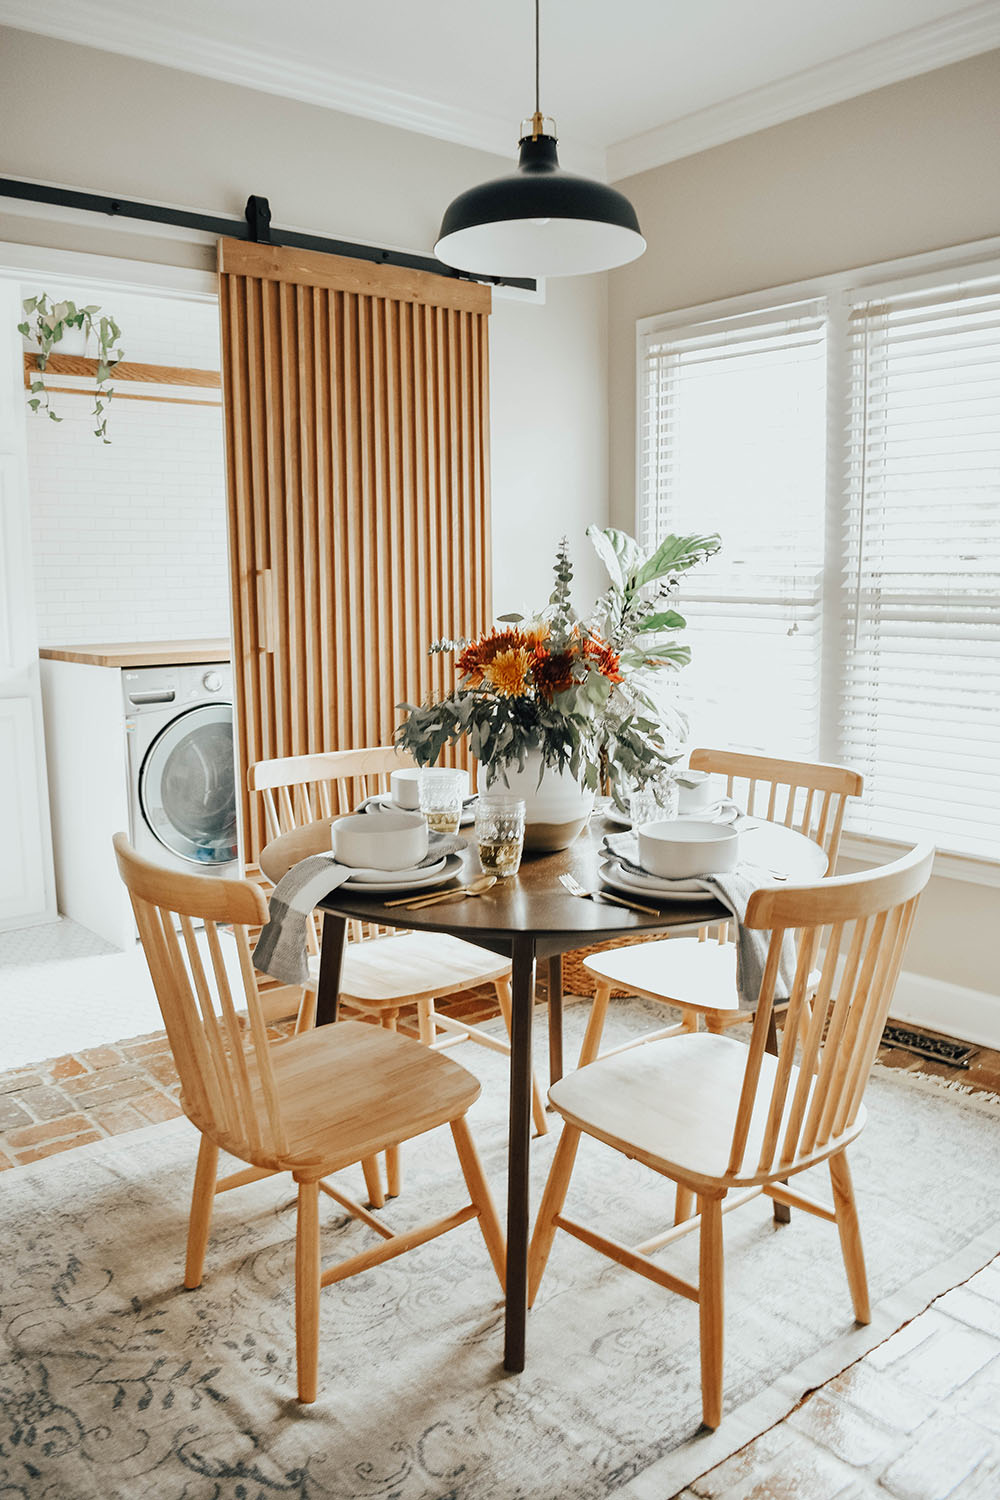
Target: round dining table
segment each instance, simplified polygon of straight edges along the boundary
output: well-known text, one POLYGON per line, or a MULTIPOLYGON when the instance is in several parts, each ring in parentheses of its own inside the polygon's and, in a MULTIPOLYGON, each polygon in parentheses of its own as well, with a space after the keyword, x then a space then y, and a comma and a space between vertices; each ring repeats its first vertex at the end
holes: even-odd
MULTIPOLYGON (((599 871, 603 838, 622 830, 597 813, 570 848, 554 853, 524 855, 518 875, 502 880, 478 897, 463 897, 456 892, 482 874, 474 839, 470 837, 452 882, 455 898, 417 910, 385 903, 400 897, 338 887, 318 904, 324 916, 318 985, 316 1025, 336 1021, 341 964, 349 921, 359 921, 420 931, 447 933, 510 959, 512 996, 507 1221, 507 1258, 504 1367, 510 1372, 523 1371, 525 1361, 527 1270, 530 1218, 529 1185, 532 1085, 532 1016, 537 962, 547 960, 550 1072, 554 1081, 562 1074, 562 1002, 561 955, 574 950, 639 934, 688 933, 730 917, 726 907, 708 894, 704 899, 634 896, 643 905, 661 907, 655 915, 574 896, 559 883, 559 875, 570 873, 589 891, 602 889, 599 871)), ((816 844, 799 833, 758 819, 744 826, 754 829, 753 859, 782 878, 798 881, 818 880, 826 871, 826 857, 816 844)), ((323 819, 279 836, 265 846, 258 861, 263 874, 276 883, 301 858, 331 850, 331 819, 323 819)), ((414 901, 430 891, 414 891, 414 901)))

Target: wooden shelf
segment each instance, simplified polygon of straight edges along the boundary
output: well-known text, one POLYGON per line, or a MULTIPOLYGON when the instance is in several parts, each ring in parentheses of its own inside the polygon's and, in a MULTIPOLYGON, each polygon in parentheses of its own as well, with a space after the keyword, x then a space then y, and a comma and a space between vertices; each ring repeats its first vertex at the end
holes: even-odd
MULTIPOLYGON (((123 391, 120 384, 185 386, 204 390, 222 388, 220 371, 185 367, 144 364, 123 361, 113 367, 110 377, 114 387, 114 400, 131 399, 219 407, 222 402, 185 396, 158 396, 146 391, 123 391)), ((53 375, 95 381, 98 363, 95 357, 51 354, 44 375, 48 390, 53 393, 93 396, 93 388, 82 386, 65 387, 49 384, 53 375)), ((25 389, 29 389, 39 366, 39 354, 27 351, 23 356, 25 389)))

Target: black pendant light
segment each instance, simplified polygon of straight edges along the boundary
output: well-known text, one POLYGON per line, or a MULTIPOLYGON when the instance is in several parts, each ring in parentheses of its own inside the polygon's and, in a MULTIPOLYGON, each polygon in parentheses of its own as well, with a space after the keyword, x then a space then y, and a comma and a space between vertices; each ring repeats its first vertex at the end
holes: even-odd
POLYGON ((559 166, 554 122, 542 116, 539 106, 539 0, 535 0, 535 112, 519 143, 519 161, 516 171, 461 193, 446 210, 434 251, 441 260, 454 268, 484 275, 538 277, 578 275, 606 270, 636 259, 646 248, 633 207, 624 195, 604 184, 566 172, 559 166))

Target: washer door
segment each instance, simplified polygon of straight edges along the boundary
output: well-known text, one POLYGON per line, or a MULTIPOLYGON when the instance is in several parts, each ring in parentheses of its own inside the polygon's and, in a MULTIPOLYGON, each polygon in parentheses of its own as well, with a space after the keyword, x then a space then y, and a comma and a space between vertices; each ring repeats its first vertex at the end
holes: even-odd
POLYGON ((181 857, 199 865, 222 865, 237 858, 237 834, 232 717, 232 704, 214 703, 190 709, 171 721, 151 744, 139 772, 139 799, 142 813, 152 832, 165 847, 181 857))

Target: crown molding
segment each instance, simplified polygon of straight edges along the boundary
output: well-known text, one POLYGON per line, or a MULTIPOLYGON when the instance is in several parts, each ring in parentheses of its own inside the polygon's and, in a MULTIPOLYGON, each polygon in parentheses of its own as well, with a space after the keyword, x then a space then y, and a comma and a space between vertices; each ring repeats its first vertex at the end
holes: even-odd
MULTIPOLYGON (((33 0, 0 0, 0 24, 119 54, 353 115, 503 157, 511 165, 516 158, 518 120, 458 108, 390 87, 360 75, 340 73, 328 67, 274 55, 227 40, 189 36, 158 19, 131 13, 125 22, 119 10, 96 0, 75 0, 61 11, 57 5, 41 12, 33 0)), ((566 153, 571 169, 605 177, 605 151, 578 145, 566 153)))
POLYGON ((613 182, 943 66, 1000 47, 1000 2, 987 0, 943 20, 932 22, 677 119, 607 148, 607 178, 613 182))

